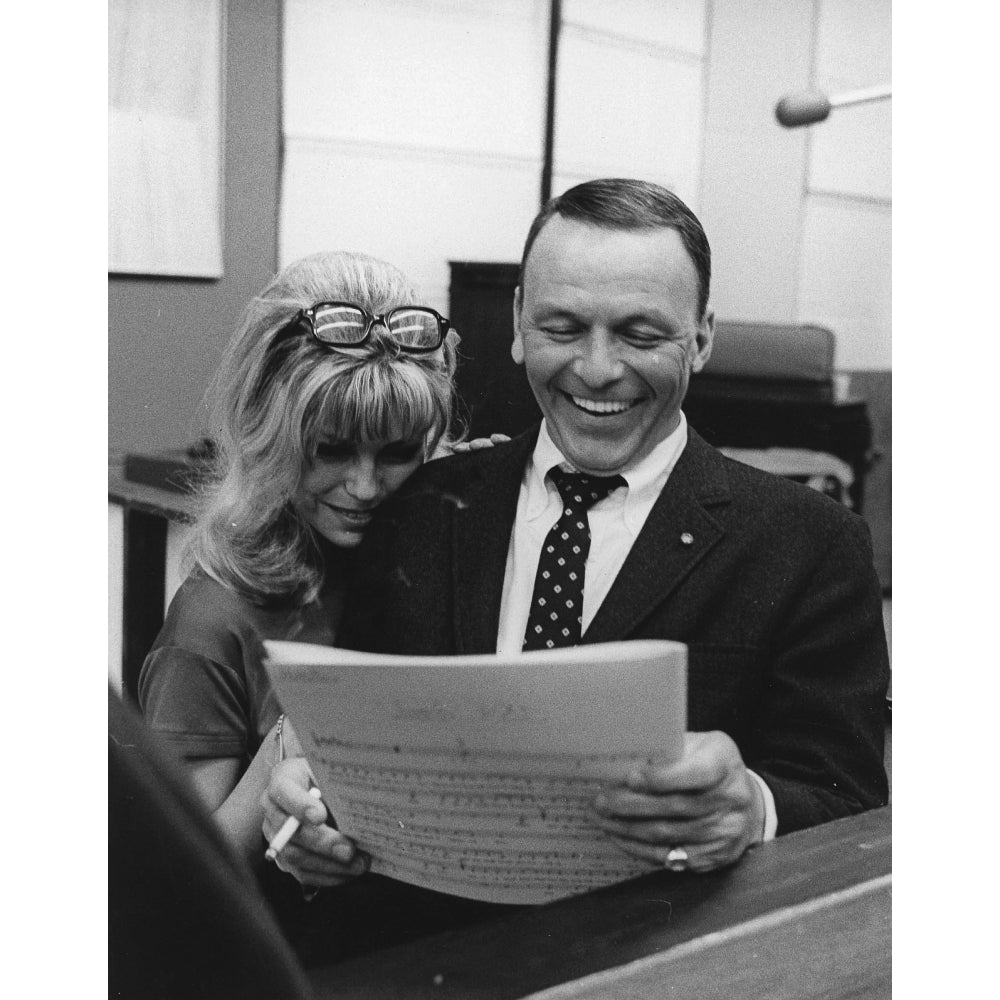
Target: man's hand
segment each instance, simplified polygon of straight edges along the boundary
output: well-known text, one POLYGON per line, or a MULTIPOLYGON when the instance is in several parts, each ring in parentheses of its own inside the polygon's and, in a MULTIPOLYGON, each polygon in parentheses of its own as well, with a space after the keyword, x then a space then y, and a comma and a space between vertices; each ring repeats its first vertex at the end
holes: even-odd
POLYGON ((452 453, 462 453, 491 448, 498 444, 505 443, 511 440, 509 436, 501 433, 492 433, 489 438, 478 438, 467 441, 454 443, 450 447, 452 453))
POLYGON ((307 762, 303 757, 284 760, 274 768, 268 787, 260 798, 264 816, 262 831, 268 842, 272 839, 289 816, 296 816, 302 823, 292 840, 278 853, 275 864, 291 874, 305 887, 312 888, 335 886, 364 873, 368 867, 368 857, 358 851, 351 840, 325 823, 327 811, 323 803, 309 795, 311 777, 307 762))
POLYGON ((706 871, 737 861, 750 845, 761 841, 765 816, 762 792, 746 768, 735 742, 722 732, 686 733, 683 759, 672 765, 659 765, 653 760, 632 769, 624 785, 609 786, 595 799, 596 821, 627 853, 664 865, 671 849, 679 847, 687 853, 689 870, 706 871))

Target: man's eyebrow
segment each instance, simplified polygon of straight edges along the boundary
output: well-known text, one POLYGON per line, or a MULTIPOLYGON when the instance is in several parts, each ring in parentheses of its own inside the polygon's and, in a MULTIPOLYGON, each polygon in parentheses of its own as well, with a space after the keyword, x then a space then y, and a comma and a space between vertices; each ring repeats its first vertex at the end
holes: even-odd
POLYGON ((635 323, 651 323, 672 332, 676 332, 679 326, 675 320, 659 310, 650 310, 634 312, 616 321, 615 326, 620 327, 635 323))
POLYGON ((571 309, 564 306, 543 304, 534 311, 536 315, 541 315, 547 318, 558 318, 577 319, 578 315, 571 309))

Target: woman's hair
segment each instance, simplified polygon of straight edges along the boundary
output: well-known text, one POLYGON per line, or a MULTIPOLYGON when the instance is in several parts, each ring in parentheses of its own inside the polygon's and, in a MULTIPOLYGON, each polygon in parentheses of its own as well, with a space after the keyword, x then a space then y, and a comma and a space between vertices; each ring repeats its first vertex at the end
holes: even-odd
POLYGON ((324 575, 313 530, 298 517, 290 501, 315 455, 318 438, 332 429, 341 440, 425 439, 427 457, 447 434, 452 414, 458 335, 451 329, 440 352, 413 354, 401 352, 378 325, 364 346, 349 353, 330 349, 312 338, 304 325, 291 326, 299 311, 322 301, 347 301, 378 315, 400 305, 421 304, 413 288, 398 268, 360 253, 330 252, 309 255, 287 266, 249 304, 209 390, 214 459, 200 490, 200 509, 186 551, 188 565, 195 564, 212 578, 258 603, 277 598, 305 605, 317 595, 324 575))

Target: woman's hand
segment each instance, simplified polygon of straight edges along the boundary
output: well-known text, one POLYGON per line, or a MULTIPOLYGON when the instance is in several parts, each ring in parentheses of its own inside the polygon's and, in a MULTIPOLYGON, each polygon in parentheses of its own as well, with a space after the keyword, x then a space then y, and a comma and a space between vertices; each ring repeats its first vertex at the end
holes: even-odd
POLYGON ((350 839, 326 824, 327 810, 323 803, 308 793, 313 781, 307 762, 302 756, 280 762, 274 769, 267 788, 260 799, 264 815, 262 831, 268 842, 273 838, 289 816, 296 816, 302 823, 295 835, 278 854, 275 862, 279 868, 291 874, 305 887, 316 888, 339 885, 367 871, 369 860, 350 839))

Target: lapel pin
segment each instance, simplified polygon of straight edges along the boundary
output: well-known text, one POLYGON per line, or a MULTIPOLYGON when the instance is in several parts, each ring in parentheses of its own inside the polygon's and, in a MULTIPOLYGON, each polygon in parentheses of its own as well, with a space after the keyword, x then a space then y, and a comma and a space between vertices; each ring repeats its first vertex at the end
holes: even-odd
POLYGON ((692 545, 694 541, 694 538, 692 534, 688 532, 685 532, 680 535, 680 540, 683 545, 688 546, 692 545))

